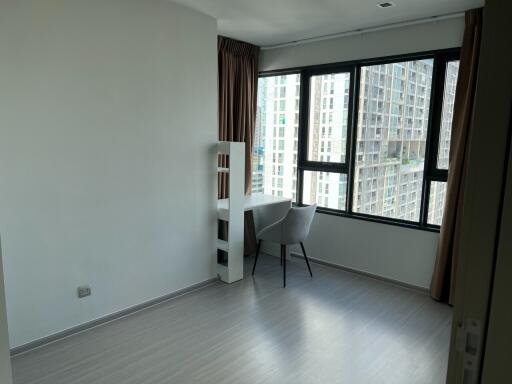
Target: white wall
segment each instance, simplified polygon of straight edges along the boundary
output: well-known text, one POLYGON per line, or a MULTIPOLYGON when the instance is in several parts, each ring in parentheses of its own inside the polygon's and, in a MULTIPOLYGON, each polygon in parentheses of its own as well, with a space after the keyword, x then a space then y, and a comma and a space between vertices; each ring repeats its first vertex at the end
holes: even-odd
POLYGON ((2 255, 1 240, 0 243, 0 383, 4 384, 8 384, 12 383, 11 365, 9 347, 8 327, 7 322, 5 300, 4 284, 3 277, 2 259, 2 255))
MULTIPOLYGON (((319 259, 323 261, 420 287, 425 288, 429 287, 434 265, 438 237, 437 233, 423 231, 372 222, 317 213, 314 220, 310 234, 305 244, 306 251, 309 257, 319 259)), ((300 247, 294 247, 293 252, 302 254, 300 247)))
POLYGON ((260 71, 274 70, 320 64, 333 63, 353 60, 388 56, 440 49, 457 47, 461 45, 464 26, 464 18, 451 19, 405 27, 401 27, 385 30, 338 38, 281 48, 262 50, 260 58, 260 71))
POLYGON ((217 139, 217 32, 215 20, 164 0, 3 0, 0 11, 0 229, 2 236, 11 348, 186 287, 213 277, 215 170, 210 148, 217 139), (92 297, 78 300, 75 289, 82 284, 91 284, 92 297))
MULTIPOLYGON (((310 257, 424 288, 429 287, 434 264, 439 234, 429 232, 322 214, 317 214, 308 240, 305 244, 310 257)), ((260 70, 265 71, 319 64, 339 62, 456 47, 461 45, 464 26, 463 17, 438 22, 398 28, 282 48, 263 50, 260 59, 260 70)), ((294 248, 294 252, 301 253, 299 248, 294 248)))

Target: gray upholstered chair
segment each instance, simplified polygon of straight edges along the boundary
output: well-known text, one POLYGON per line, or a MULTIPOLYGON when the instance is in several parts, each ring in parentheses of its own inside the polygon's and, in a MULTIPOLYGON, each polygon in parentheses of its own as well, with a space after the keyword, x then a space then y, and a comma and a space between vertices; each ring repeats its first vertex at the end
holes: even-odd
POLYGON ((254 265, 252 271, 252 275, 254 275, 262 240, 268 241, 281 244, 281 263, 283 270, 283 287, 286 287, 286 246, 293 244, 300 244, 311 277, 313 276, 309 262, 304 247, 303 242, 308 236, 316 208, 316 204, 303 207, 292 207, 283 218, 259 231, 257 235, 258 242, 254 265))

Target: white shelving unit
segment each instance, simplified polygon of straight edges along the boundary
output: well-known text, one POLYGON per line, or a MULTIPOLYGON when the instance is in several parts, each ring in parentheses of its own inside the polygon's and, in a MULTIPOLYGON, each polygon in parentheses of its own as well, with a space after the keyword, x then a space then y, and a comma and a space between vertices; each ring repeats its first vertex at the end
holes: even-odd
POLYGON ((218 207, 218 220, 228 221, 228 228, 227 241, 219 239, 217 239, 217 249, 227 252, 227 263, 217 263, 217 272, 220 279, 228 284, 243 279, 243 254, 244 232, 244 206, 245 196, 244 192, 245 176, 245 143, 235 142, 226 142, 224 141, 217 144, 217 155, 229 155, 229 168, 218 168, 218 172, 229 173, 229 197, 226 204, 218 207))

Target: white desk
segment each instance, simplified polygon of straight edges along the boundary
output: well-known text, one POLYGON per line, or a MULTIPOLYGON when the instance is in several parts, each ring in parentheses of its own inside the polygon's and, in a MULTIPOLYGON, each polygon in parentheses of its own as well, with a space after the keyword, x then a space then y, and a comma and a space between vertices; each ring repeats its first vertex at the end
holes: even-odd
MULTIPOLYGON (((253 194, 249 196, 246 196, 244 202, 244 211, 253 211, 255 229, 257 233, 262 228, 277 221, 284 216, 291 207, 292 201, 290 198, 281 197, 263 194, 253 194)), ((229 213, 229 199, 219 199, 217 205, 219 219, 227 220, 229 213)), ((263 243, 260 251, 279 257, 280 253, 280 248, 279 244, 271 244, 263 243)), ((236 257, 241 257, 243 260, 243 251, 242 254, 236 257)))
MULTIPOLYGON (((291 206, 291 199, 289 198, 275 196, 271 195, 261 194, 254 194, 245 197, 244 206, 244 210, 247 211, 251 210, 265 206, 272 205, 281 205, 283 204, 289 207, 291 206)), ((228 210, 228 203, 229 199, 219 199, 218 202, 218 210, 228 210)))

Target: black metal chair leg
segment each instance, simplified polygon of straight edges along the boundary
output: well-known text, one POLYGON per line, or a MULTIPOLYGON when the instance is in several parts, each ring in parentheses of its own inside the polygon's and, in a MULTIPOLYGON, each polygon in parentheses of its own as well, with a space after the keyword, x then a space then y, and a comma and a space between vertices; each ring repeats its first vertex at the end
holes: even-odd
POLYGON ((282 244, 281 247, 281 254, 283 265, 283 288, 287 287, 286 286, 286 245, 282 244))
POLYGON ((256 254, 254 263, 252 271, 252 275, 254 275, 257 261, 258 259, 259 254, 262 240, 259 240, 257 246, 256 254))
POLYGON ((310 266, 309 260, 308 260, 304 246, 302 242, 300 242, 300 243, 303 253, 308 269, 311 277, 313 277, 312 272, 310 266))
POLYGON ((280 258, 280 264, 282 268, 283 265, 283 254, 281 251, 280 258))

